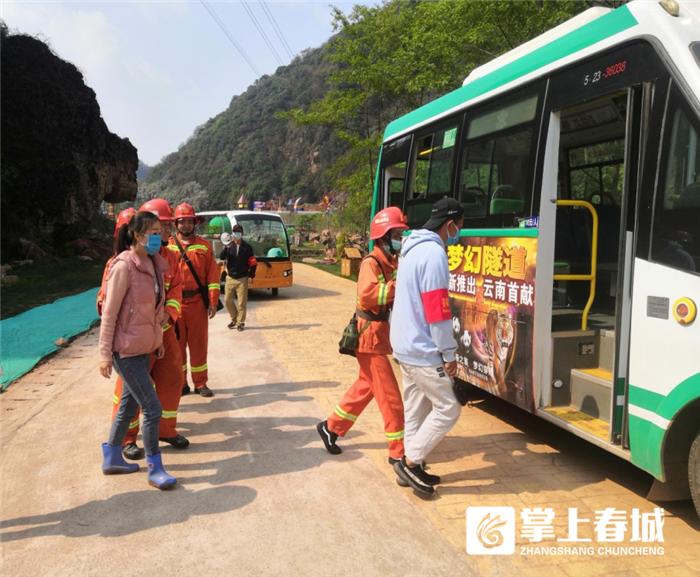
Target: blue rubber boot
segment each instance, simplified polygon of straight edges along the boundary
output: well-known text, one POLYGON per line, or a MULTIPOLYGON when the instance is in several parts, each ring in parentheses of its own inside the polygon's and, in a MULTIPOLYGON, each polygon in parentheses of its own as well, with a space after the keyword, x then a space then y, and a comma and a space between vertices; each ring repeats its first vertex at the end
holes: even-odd
POLYGON ((122 447, 110 445, 109 443, 103 443, 102 448, 104 460, 103 461, 102 468, 103 474, 107 475, 116 474, 127 474, 139 471, 139 465, 127 463, 122 456, 122 447))
POLYGON ((162 490, 170 488, 176 484, 176 478, 168 474, 163 467, 161 455, 160 453, 145 457, 148 465, 148 481, 150 485, 162 490))

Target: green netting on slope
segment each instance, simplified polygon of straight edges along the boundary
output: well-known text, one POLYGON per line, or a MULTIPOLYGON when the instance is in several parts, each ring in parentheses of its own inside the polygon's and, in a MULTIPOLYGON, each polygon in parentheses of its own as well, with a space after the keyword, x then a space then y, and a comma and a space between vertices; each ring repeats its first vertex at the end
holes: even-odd
POLYGON ((54 342, 61 337, 67 339, 88 329, 98 318, 95 305, 97 288, 76 295, 59 299, 50 304, 40 306, 0 322, 0 388, 5 389, 15 380, 32 369, 44 356, 59 349, 54 342))

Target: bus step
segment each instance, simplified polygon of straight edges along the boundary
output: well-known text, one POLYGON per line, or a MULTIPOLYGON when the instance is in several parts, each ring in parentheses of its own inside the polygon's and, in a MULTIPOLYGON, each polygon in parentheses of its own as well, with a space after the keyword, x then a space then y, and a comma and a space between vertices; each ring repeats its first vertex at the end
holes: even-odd
POLYGON ((574 406, 563 406, 561 407, 551 407, 545 408, 546 412, 566 422, 579 429, 606 441, 609 440, 609 425, 606 421, 591 416, 579 410, 574 406))
POLYGON ((571 404, 578 410, 590 416, 608 422, 610 413, 612 392, 612 373, 604 368, 599 367, 587 369, 571 369, 571 404))

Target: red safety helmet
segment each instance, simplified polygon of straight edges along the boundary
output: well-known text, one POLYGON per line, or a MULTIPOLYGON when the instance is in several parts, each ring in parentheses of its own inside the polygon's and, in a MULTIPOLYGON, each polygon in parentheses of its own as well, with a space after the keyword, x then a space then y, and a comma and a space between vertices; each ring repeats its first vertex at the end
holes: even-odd
POLYGON ((193 207, 188 203, 184 202, 176 207, 174 215, 174 219, 176 222, 180 219, 187 218, 191 218, 195 219, 195 223, 201 222, 202 218, 197 216, 193 207))
POLYGON ((370 239, 375 240, 382 238, 387 232, 393 229, 408 230, 407 220, 403 212, 399 207, 391 206, 380 211, 375 215, 370 224, 370 239))
POLYGON ((158 216, 158 220, 169 222, 174 220, 172 208, 166 200, 161 198, 155 198, 145 202, 140 208, 139 211, 146 212, 150 212, 158 216))
POLYGON ((118 236, 119 229, 124 225, 128 225, 133 216, 136 214, 136 209, 132 207, 124 209, 118 213, 115 225, 114 233, 114 237, 118 236))

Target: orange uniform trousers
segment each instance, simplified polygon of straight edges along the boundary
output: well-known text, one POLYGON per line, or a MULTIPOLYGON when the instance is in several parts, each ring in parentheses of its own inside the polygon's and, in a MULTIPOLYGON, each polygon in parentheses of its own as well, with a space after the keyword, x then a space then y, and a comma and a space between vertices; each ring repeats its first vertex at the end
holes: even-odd
POLYGON ((208 346, 208 312, 204 305, 201 297, 197 296, 182 303, 179 324, 180 335, 179 339, 182 362, 181 371, 181 388, 187 381, 187 351, 189 347, 189 361, 191 377, 195 388, 198 389, 206 385, 208 380, 207 354, 208 346))
MULTIPOLYGON (((176 436, 177 413, 182 392, 181 371, 181 352, 173 326, 163 332, 164 357, 158 360, 155 355, 151 355, 151 376, 154 382, 157 394, 162 406, 162 413, 159 428, 159 438, 170 438, 176 436)), ((128 431, 123 444, 135 443, 139 430, 139 411, 130 423, 128 431)), ((121 377, 118 377, 114 392, 112 418, 113 420, 119 407, 123 384, 121 377)))
POLYGON ((357 352, 356 357, 360 367, 358 378, 346 392, 332 414, 327 419, 328 429, 342 437, 348 432, 362 412, 372 399, 376 400, 384 422, 385 434, 388 442, 389 456, 395 459, 399 459, 404 456, 404 412, 401 394, 390 361, 386 355, 357 352))

